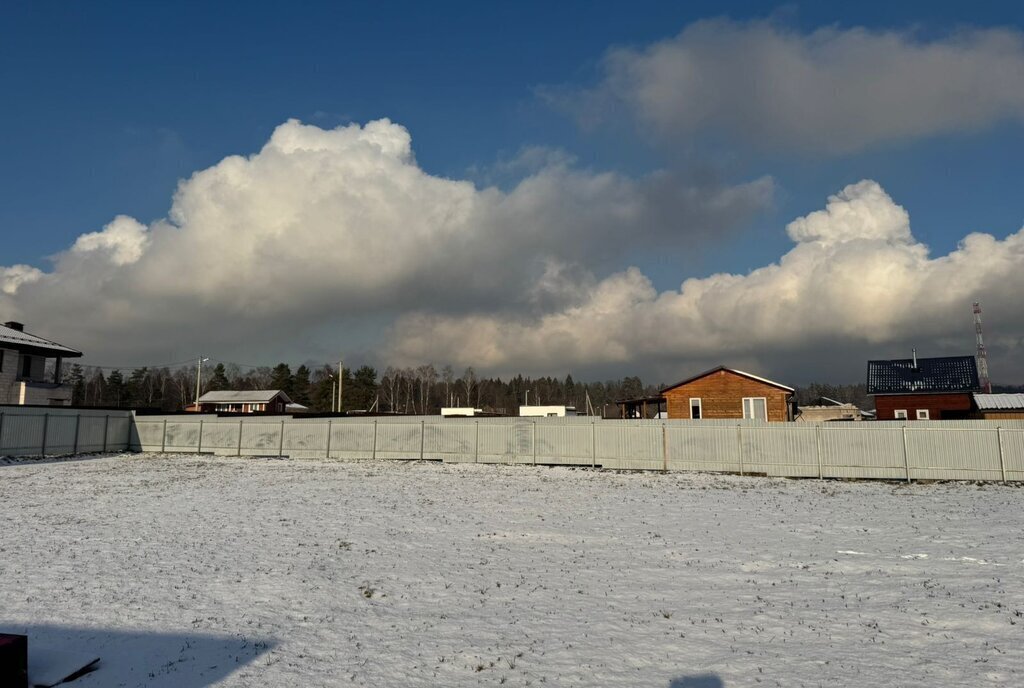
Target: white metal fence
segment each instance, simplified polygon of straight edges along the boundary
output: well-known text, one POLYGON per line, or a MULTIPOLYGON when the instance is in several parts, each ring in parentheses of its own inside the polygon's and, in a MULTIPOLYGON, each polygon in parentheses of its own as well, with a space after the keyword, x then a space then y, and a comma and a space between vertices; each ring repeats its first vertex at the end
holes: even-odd
POLYGON ((129 448, 132 435, 132 413, 128 411, 95 411, 71 409, 22 407, 5 406, 0 408, 0 456, 57 455, 109 451, 123 451, 129 448))
POLYGON ((590 466, 616 469, 731 472, 774 476, 919 480, 954 479, 1024 481, 1024 422, 959 421, 955 422, 778 424, 726 421, 651 421, 576 419, 355 419, 227 418, 168 416, 135 418, 130 449, 160 452, 192 452, 240 456, 326 457, 344 459, 418 459, 462 462, 590 466))

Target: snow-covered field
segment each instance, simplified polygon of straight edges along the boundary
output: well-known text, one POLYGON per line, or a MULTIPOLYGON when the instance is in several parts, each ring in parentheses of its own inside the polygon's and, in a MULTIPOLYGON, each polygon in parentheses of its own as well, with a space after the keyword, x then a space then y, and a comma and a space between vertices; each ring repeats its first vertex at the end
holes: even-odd
POLYGON ((0 630, 29 633, 32 642, 96 651, 101 667, 74 686, 326 686, 547 685, 725 687, 755 685, 947 686, 1024 683, 1024 490, 1000 485, 847 483, 699 475, 624 474, 526 467, 125 455, 70 461, 0 463, 0 499, 7 521, 0 533, 0 630))

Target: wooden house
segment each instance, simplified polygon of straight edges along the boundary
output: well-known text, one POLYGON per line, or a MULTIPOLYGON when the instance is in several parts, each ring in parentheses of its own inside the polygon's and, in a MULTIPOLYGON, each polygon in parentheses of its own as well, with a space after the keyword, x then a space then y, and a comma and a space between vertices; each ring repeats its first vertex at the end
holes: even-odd
POLYGON ((969 418, 973 409, 973 394, 981 390, 975 359, 972 355, 934 358, 919 358, 915 356, 911 359, 883 360, 868 361, 867 393, 875 397, 877 420, 932 420, 969 418))
POLYGON ((749 373, 723 366, 712 369, 662 389, 660 394, 665 399, 668 419, 756 419, 774 422, 784 422, 793 420, 792 409, 793 388, 749 373))
POLYGON ((206 413, 258 413, 281 414, 288 412, 288 407, 292 402, 285 392, 278 390, 248 390, 244 391, 210 391, 199 397, 198 404, 190 404, 185 410, 206 413))

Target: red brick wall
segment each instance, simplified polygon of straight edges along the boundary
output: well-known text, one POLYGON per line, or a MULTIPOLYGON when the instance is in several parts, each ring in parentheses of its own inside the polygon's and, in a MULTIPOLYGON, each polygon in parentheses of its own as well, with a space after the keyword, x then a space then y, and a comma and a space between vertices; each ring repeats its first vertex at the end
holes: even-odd
POLYGON ((916 420, 918 409, 928 409, 931 420, 937 420, 955 418, 966 418, 972 407, 972 395, 968 393, 948 394, 886 395, 879 395, 875 397, 877 420, 895 420, 895 409, 906 409, 909 420, 916 420))
POLYGON ((663 395, 666 399, 668 419, 690 419, 690 398, 702 398, 702 417, 706 419, 743 419, 742 398, 747 397, 765 397, 768 420, 774 422, 783 422, 788 420, 788 412, 787 401, 791 393, 776 387, 721 369, 691 382, 665 391, 663 395))

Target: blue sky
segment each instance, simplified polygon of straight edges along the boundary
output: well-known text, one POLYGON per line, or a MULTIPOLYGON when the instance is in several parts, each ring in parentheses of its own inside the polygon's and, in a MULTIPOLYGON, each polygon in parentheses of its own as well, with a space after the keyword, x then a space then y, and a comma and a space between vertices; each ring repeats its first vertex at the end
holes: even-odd
MULTIPOLYGON (((902 32, 917 41, 944 41, 966 28, 1024 30, 1024 8, 1018 3, 862 3, 635 2, 402 3, 5 3, 0 15, 0 80, 5 85, 6 105, 0 109, 0 183, 5 192, 0 214, 5 240, 0 265, 25 264, 49 271, 49 258, 123 213, 147 225, 168 215, 177 182, 230 156, 258 153, 278 126, 291 117, 324 129, 386 117, 408 129, 417 165, 429 175, 510 189, 530 172, 494 172, 529 146, 555 150, 573 159, 572 168, 592 173, 613 172, 636 179, 660 170, 730 186, 770 177, 775 187, 770 203, 747 213, 716 241, 692 241, 667 248, 648 242, 622 242, 623 262, 588 265, 597 280, 635 264, 659 290, 676 289, 683 279, 724 271, 742 274, 778 260, 793 244, 784 231, 787 222, 822 208, 828 196, 861 179, 872 179, 909 212, 915 237, 940 255, 952 251, 968 231, 985 231, 1003 239, 1024 225, 1022 152, 1024 131, 1019 118, 995 116, 979 125, 915 136, 893 137, 839 153, 753 143, 729 132, 697 131, 683 141, 652 138, 631 117, 610 117, 596 127, 586 126, 546 94, 599 89, 606 78, 606 55, 621 46, 638 52, 673 38, 697 21, 723 16, 737 23, 765 21, 801 37, 822 29, 902 32)), ((319 351, 278 348, 265 354, 317 355, 319 351)), ((351 341, 372 342, 380 322, 351 341)), ((614 372, 618 364, 594 364, 614 372)))

